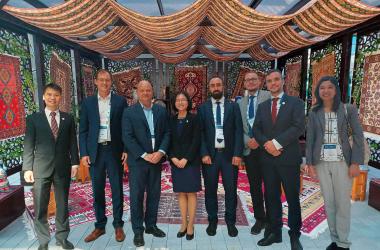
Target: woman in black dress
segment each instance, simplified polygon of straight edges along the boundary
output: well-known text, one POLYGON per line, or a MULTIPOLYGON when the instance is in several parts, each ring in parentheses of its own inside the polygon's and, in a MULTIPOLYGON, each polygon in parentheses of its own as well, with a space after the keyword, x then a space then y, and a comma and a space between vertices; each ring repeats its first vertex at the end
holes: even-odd
POLYGON ((197 192, 201 190, 200 156, 199 152, 200 142, 200 125, 197 116, 189 112, 192 106, 190 98, 186 92, 179 92, 175 97, 173 104, 173 108, 177 113, 171 117, 170 126, 172 132, 171 145, 169 152, 169 156, 172 168, 172 173, 173 191, 178 193, 178 198, 182 221, 181 227, 177 235, 179 238, 185 236, 188 241, 194 238, 194 222, 197 205, 197 192))

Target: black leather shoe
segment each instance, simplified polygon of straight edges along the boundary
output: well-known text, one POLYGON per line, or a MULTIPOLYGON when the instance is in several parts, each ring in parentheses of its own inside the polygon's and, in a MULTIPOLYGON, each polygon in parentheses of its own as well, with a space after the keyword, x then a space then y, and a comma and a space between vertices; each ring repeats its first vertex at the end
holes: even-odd
POLYGON ((61 240, 57 240, 56 243, 57 246, 61 246, 64 249, 74 249, 74 245, 69 241, 67 239, 60 241, 61 240))
POLYGON ((238 231, 236 227, 237 226, 230 224, 232 225, 227 225, 228 235, 231 237, 236 237, 238 235, 238 231))
POLYGON ((187 227, 182 233, 180 230, 177 234, 177 238, 181 238, 185 236, 187 232, 187 227))
POLYGON ((337 248, 337 244, 334 242, 333 242, 325 249, 328 250, 336 250, 337 248))
POLYGON ((345 248, 337 246, 337 248, 335 249, 340 250, 349 250, 351 248, 345 248))
POLYGON ((194 227, 193 230, 193 234, 186 234, 186 240, 192 240, 194 237, 194 227))
POLYGON ((48 250, 48 244, 41 244, 43 245, 39 245, 38 250, 48 250))
POLYGON ((216 234, 217 227, 217 223, 215 222, 210 222, 207 228, 206 229, 206 233, 210 236, 215 236, 216 234))
POLYGON ((303 248, 299 240, 299 237, 290 237, 291 249, 292 250, 303 250, 303 248))
POLYGON ((150 234, 151 234, 155 237, 157 237, 161 238, 166 237, 166 236, 165 232, 164 232, 156 226, 151 226, 153 227, 150 227, 146 229, 145 228, 145 233, 150 234))
POLYGON ((145 244, 144 240, 143 233, 136 233, 134 236, 134 237, 133 241, 135 246, 138 247, 144 246, 145 244))
POLYGON ((260 240, 259 240, 257 244, 260 246, 268 246, 273 244, 274 243, 281 243, 282 241, 282 236, 281 234, 277 235, 273 233, 270 233, 268 236, 260 240))
POLYGON ((251 230, 251 234, 256 235, 260 234, 263 228, 264 229, 266 225, 266 223, 265 222, 258 220, 257 219, 255 223, 252 227, 251 230))

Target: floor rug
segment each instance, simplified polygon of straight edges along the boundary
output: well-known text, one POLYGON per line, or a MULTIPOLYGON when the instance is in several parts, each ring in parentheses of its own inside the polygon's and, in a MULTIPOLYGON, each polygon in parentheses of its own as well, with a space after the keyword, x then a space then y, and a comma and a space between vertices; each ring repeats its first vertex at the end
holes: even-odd
MULTIPOLYGON (((79 182, 75 182, 71 184, 69 195, 69 215, 70 227, 72 227, 81 224, 95 221, 95 215, 93 209, 93 195, 91 182, 89 182, 82 184, 79 182)), ((32 192, 25 192, 25 202, 27 211, 30 218, 32 221, 35 217, 34 213, 33 200, 33 196, 32 192)), ((106 216, 112 215, 112 206, 111 191, 109 182, 107 181, 105 190, 106 198, 106 216)), ((125 211, 129 210, 129 187, 127 182, 123 182, 124 200, 124 206, 123 210, 125 211)), ((55 232, 55 216, 51 216, 48 220, 51 232, 55 232)), ((124 220, 128 214, 124 212, 124 220)))
MULTIPOLYGON (((181 224, 181 219, 180 212, 178 204, 177 194, 173 193, 162 193, 161 195, 159 208, 158 215, 158 223, 181 224)), ((205 201, 204 192, 199 192, 197 196, 197 210, 195 220, 195 224, 208 224, 207 214, 205 206, 205 201)), ((245 215, 240 199, 238 199, 238 202, 236 218, 236 225, 244 226, 248 226, 248 221, 245 215)), ((224 217, 225 209, 225 199, 223 194, 218 194, 218 223, 225 225, 224 217)))
MULTIPOLYGON (((327 229, 327 224, 323 200, 320 189, 319 184, 310 178, 304 177, 303 184, 303 190, 300 195, 303 223, 301 231, 304 235, 314 238, 327 229)), ((71 227, 81 224, 96 221, 92 207, 93 200, 91 182, 83 184, 77 183, 72 183, 70 190, 69 201, 69 214, 71 227)), ((181 224, 180 214, 178 206, 177 195, 173 193, 170 166, 166 165, 162 171, 161 184, 161 197, 158 214, 158 223, 181 224)), ((253 225, 255 221, 252 203, 249 191, 249 184, 247 176, 244 170, 240 170, 238 178, 238 196, 237 219, 237 225, 253 225)), ((207 224, 207 214, 205 210, 204 195, 204 191, 198 192, 198 203, 196 219, 196 224, 207 224)), ((219 209, 218 214, 220 224, 225 224, 224 219, 224 191, 222 183, 220 178, 218 189, 218 205, 219 209)), ((128 182, 125 180, 123 184, 124 200, 124 220, 129 221, 129 189, 128 182)), ((26 206, 30 219, 34 218, 33 201, 32 192, 25 192, 25 199, 26 206)), ((109 183, 107 181, 106 188, 106 216, 112 215, 112 209, 111 192, 109 183)), ((282 197, 284 227, 287 227, 287 220, 288 206, 285 197, 282 197)), ((49 223, 52 233, 55 229, 54 221, 55 216, 49 218, 49 223)))
MULTIPOLYGON (((312 238, 316 238, 318 235, 326 230, 328 226, 327 223, 327 218, 325 212, 324 203, 322 195, 320 188, 319 183, 313 180, 308 177, 304 176, 303 179, 303 189, 300 195, 300 199, 302 216, 302 224, 301 233, 312 238)), ((239 171, 238 188, 238 192, 244 208, 247 215, 247 218, 250 224, 253 225, 255 221, 253 208, 251 198, 249 191, 249 184, 247 176, 245 171, 239 171)), ((283 211, 283 220, 284 226, 288 228, 287 223, 288 209, 288 205, 285 196, 281 196, 283 211)))

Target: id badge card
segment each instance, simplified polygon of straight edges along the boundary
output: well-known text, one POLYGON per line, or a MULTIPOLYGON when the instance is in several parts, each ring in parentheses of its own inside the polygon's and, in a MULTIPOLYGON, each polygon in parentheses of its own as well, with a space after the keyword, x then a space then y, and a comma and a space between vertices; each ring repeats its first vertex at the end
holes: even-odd
POLYGON ((107 141, 108 137, 107 130, 108 130, 108 126, 104 125, 106 126, 100 126, 99 135, 99 140, 102 141, 107 141))
POLYGON ((324 159, 327 161, 338 161, 337 145, 335 144, 324 144, 323 147, 323 151, 324 159))
POLYGON ((224 141, 224 137, 223 130, 222 128, 217 128, 216 131, 216 139, 218 143, 219 144, 220 144, 224 141))

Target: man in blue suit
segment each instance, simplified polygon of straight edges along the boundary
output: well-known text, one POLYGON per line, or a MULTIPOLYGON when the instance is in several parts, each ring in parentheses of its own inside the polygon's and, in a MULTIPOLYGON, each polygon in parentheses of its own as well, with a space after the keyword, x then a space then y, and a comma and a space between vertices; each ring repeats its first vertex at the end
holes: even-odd
POLYGON ((227 226, 229 236, 234 237, 238 236, 238 231, 235 226, 236 220, 237 192, 237 187, 238 167, 241 162, 241 158, 243 150, 243 129, 242 120, 238 104, 227 100, 223 95, 224 86, 221 78, 217 77, 213 77, 209 83, 209 90, 212 96, 208 101, 201 105, 198 112, 201 120, 201 154, 203 166, 202 170, 204 179, 205 191, 205 204, 208 215, 209 225, 206 230, 208 235, 214 236, 216 233, 218 219, 217 214, 218 210, 217 193, 219 174, 221 171, 225 195, 225 219, 227 226))
POLYGON ((299 141, 299 137, 304 133, 305 127, 305 120, 304 103, 300 98, 286 95, 283 90, 284 83, 280 70, 274 69, 268 72, 266 76, 266 85, 271 94, 271 98, 265 101, 259 105, 255 118, 253 132, 257 141, 262 148, 260 158, 262 166, 266 197, 266 205, 269 218, 270 226, 264 234, 264 238, 257 242, 259 246, 268 246, 273 244, 282 242, 282 223, 281 184, 283 186, 288 204, 288 220, 290 241, 292 250, 302 250, 303 248, 299 240, 302 223, 299 195, 300 185, 300 166, 302 158, 299 141))
POLYGON ((121 122, 123 111, 128 105, 123 97, 111 93, 112 79, 111 73, 106 70, 102 69, 97 72, 95 82, 98 89, 98 94, 87 98, 82 102, 80 117, 79 139, 81 162, 85 167, 89 166, 93 189, 95 217, 96 215, 95 229, 85 238, 85 242, 89 242, 95 240, 100 236, 105 234, 105 228, 107 221, 105 214, 105 188, 106 178, 108 174, 112 192, 113 216, 114 218, 113 225, 115 229, 115 240, 122 241, 126 238, 123 229, 124 223, 122 219, 123 211, 123 200, 122 179, 123 171, 122 162, 125 160, 126 156, 121 138, 121 122))
POLYGON ((138 102, 124 111, 123 118, 123 141, 126 147, 128 154, 129 178, 131 210, 131 221, 134 234, 134 244, 138 247, 145 245, 143 234, 144 230, 146 234, 151 234, 156 237, 166 237, 165 233, 157 227, 157 217, 161 188, 161 164, 169 146, 170 140, 170 132, 168 122, 168 117, 165 108, 152 103, 153 93, 153 87, 149 81, 143 80, 138 83, 137 90, 138 102), (145 190, 147 194, 146 199, 145 216, 143 206, 144 194, 145 190), (145 229, 142 222, 145 222, 145 229))

